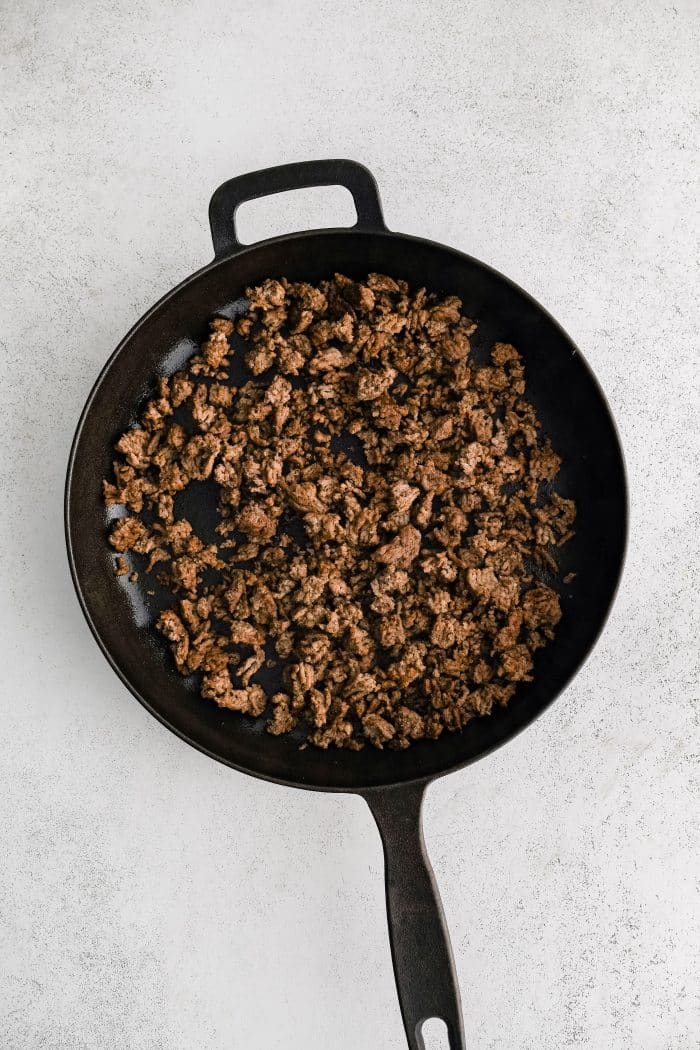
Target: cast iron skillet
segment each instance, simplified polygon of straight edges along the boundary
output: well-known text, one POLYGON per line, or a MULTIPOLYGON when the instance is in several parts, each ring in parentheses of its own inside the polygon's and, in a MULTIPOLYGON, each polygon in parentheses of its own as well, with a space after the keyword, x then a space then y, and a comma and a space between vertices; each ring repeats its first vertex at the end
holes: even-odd
POLYGON ((420 817, 423 794, 430 780, 480 759, 531 723, 565 687, 585 659, 601 631, 621 574, 626 534, 627 504, 623 459, 615 427, 602 392, 581 354, 551 316, 520 288, 483 263, 442 245, 389 231, 384 224, 376 182, 364 166, 343 159, 286 165, 231 179, 214 192, 209 212, 216 259, 170 292, 137 323, 111 356, 94 386, 78 424, 68 467, 65 508, 68 557, 80 604, 98 644, 120 678, 147 709, 176 734, 211 757, 247 773, 285 785, 321 790, 355 792, 366 798, 381 833, 386 861, 386 892, 392 954, 402 1014, 411 1050, 423 1050, 422 1024, 435 1015, 446 1022, 451 1050, 465 1050, 460 1002, 447 930, 423 841, 420 817), (576 571, 574 582, 562 589, 563 617, 554 642, 537 655, 534 681, 522 687, 509 706, 437 741, 419 742, 406 751, 299 751, 296 741, 264 735, 261 724, 198 699, 195 681, 183 679, 174 670, 167 646, 149 627, 165 599, 148 580, 127 586, 115 577, 106 538, 108 516, 101 502, 101 479, 109 473, 114 440, 137 418, 139 405, 153 389, 154 376, 175 371, 203 337, 209 316, 239 309, 244 287, 273 275, 314 282, 338 271, 358 279, 376 270, 443 294, 458 294, 467 314, 479 322, 477 351, 499 340, 515 343, 525 358, 529 394, 563 462, 557 488, 578 502, 577 535, 562 551, 563 572, 576 571), (354 199, 358 219, 355 227, 298 233, 246 246, 237 239, 234 214, 241 202, 286 190, 334 183, 348 188, 354 199))

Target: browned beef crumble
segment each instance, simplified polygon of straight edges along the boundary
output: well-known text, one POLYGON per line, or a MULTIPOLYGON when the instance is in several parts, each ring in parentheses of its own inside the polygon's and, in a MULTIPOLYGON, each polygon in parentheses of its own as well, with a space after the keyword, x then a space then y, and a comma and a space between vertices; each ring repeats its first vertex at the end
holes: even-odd
POLYGON ((147 573, 157 568, 174 601, 157 621, 182 675, 201 673, 201 696, 225 708, 265 719, 274 736, 300 729, 315 746, 404 748, 422 737, 436 738, 510 701, 519 682, 532 680, 533 652, 550 640, 562 613, 556 592, 537 578, 537 568, 556 573, 555 549, 571 536, 576 506, 550 488, 561 461, 541 433, 535 409, 525 398, 524 366, 514 346, 497 342, 486 365, 475 364, 469 341, 476 329, 455 297, 441 299, 384 275, 372 274, 361 284, 339 274, 318 286, 271 279, 247 291, 249 309, 234 321, 215 317, 208 338, 184 370, 162 380, 138 427, 121 435, 113 481, 104 481, 105 503, 125 505, 129 515, 116 520, 108 540, 116 552, 143 555, 147 573), (186 518, 175 517, 175 497, 192 482, 208 480, 218 486, 218 542, 205 543, 186 518), (239 389, 228 380, 233 338, 238 337, 250 377, 239 389), (279 667, 282 689, 268 695, 257 679, 262 668, 279 667))

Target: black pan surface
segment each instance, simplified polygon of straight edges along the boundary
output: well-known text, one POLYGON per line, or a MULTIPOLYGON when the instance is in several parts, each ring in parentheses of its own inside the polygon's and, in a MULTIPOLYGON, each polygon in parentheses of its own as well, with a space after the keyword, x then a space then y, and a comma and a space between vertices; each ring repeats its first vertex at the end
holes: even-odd
POLYGON ((615 427, 602 392, 580 352, 553 318, 520 288, 479 261, 439 245, 405 235, 330 230, 290 236, 257 245, 205 268, 163 298, 129 333, 108 361, 85 406, 72 449, 66 496, 66 530, 72 572, 85 615, 107 659, 138 699, 173 731, 214 758, 254 775, 302 787, 353 790, 437 775, 478 759, 525 727, 561 692, 585 659, 602 626, 617 587, 626 535, 626 491, 623 461, 615 427), (272 275, 315 282, 338 271, 359 279, 371 271, 385 272, 441 294, 457 294, 479 326, 475 341, 477 351, 499 340, 515 344, 526 364, 527 392, 564 463, 556 487, 577 502, 576 536, 561 550, 563 573, 576 572, 573 582, 561 590, 563 615, 555 641, 536 654, 534 682, 522 686, 509 706, 470 723, 462 732, 419 743, 404 752, 298 750, 298 741, 262 735, 262 724, 198 699, 196 682, 185 680, 174 670, 168 645, 150 627, 163 604, 160 594, 148 594, 156 585, 143 574, 135 585, 114 577, 112 553, 106 542, 108 516, 101 498, 101 480, 109 475, 114 441, 135 419, 157 376, 174 372, 204 336, 209 316, 230 311, 247 286, 272 275))

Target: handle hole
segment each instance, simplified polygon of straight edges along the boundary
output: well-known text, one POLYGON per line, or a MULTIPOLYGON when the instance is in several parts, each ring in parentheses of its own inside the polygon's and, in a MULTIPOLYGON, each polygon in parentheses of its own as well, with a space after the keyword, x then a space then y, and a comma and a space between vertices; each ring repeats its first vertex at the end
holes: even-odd
POLYGON ((236 214, 236 228, 239 241, 247 245, 262 240, 288 233, 328 227, 349 227, 355 224, 357 216, 351 193, 343 186, 321 186, 282 192, 256 200, 246 201, 240 206, 236 214))
POLYGON ((419 1033, 423 1043, 424 1050, 450 1050, 449 1035, 447 1027, 444 1021, 438 1017, 434 1017, 426 1020, 422 1025, 419 1033))

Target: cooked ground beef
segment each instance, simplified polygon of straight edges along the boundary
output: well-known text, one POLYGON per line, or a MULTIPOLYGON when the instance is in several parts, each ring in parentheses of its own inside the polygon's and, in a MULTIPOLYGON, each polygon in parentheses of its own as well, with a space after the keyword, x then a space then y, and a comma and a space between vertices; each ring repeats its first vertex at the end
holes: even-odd
POLYGON ((207 340, 185 370, 161 381, 138 426, 119 438, 113 480, 104 482, 104 500, 128 510, 113 526, 108 540, 118 554, 117 574, 128 573, 124 552, 138 554, 172 594, 172 607, 160 614, 156 627, 170 642, 176 667, 183 675, 200 674, 202 698, 249 716, 263 717, 274 736, 300 730, 303 741, 322 748, 407 747, 415 740, 438 737, 510 701, 519 682, 532 680, 532 653, 550 639, 561 615, 558 593, 538 579, 538 567, 556 573, 555 549, 571 536, 576 507, 551 489, 561 461, 541 433, 535 409, 525 398, 524 366, 514 346, 497 342, 486 365, 474 362, 470 342, 477 326, 462 314, 459 298, 439 298, 378 273, 359 283, 338 274, 318 286, 271 279, 246 291, 250 307, 234 321, 216 317, 207 340), (192 483, 208 481, 218 487, 217 543, 206 543, 175 510, 176 498, 192 483), (250 377, 237 389, 228 377, 236 342, 250 377), (277 668, 283 690, 266 693, 259 680, 262 669, 277 668))

